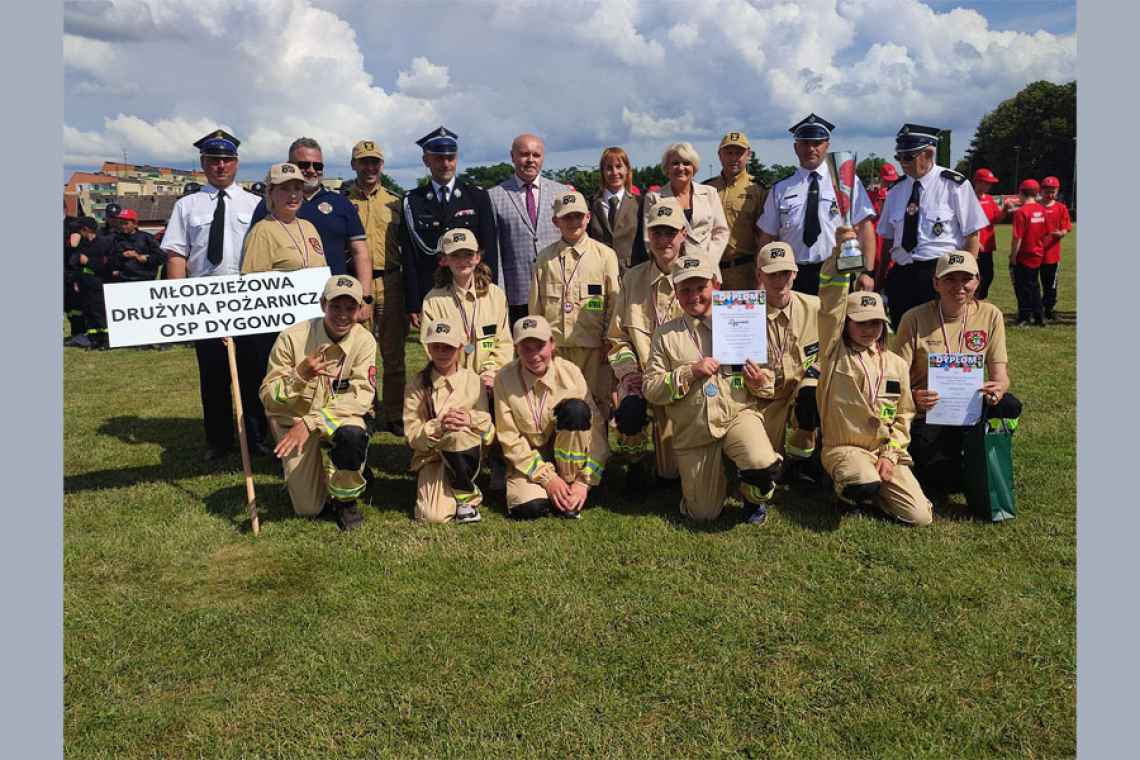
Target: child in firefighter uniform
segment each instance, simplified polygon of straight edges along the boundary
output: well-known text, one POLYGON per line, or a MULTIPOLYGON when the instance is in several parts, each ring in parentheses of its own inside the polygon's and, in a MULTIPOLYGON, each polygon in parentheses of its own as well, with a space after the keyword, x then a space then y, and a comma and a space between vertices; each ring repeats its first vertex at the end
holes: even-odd
POLYGON ((618 405, 614 416, 618 431, 614 451, 632 460, 627 477, 627 495, 634 497, 645 494, 644 462, 640 462, 648 448, 650 419, 652 415, 655 470, 659 477, 674 479, 678 476, 672 442, 672 429, 663 406, 648 407, 643 392, 643 374, 648 361, 653 333, 663 324, 682 315, 671 276, 673 265, 682 254, 688 227, 683 210, 676 198, 668 197, 660 200, 648 213, 648 236, 651 259, 626 270, 607 336, 610 343, 608 359, 617 380, 618 405))
POLYGON ((499 372, 494 383, 495 422, 498 437, 509 468, 506 484, 508 515, 515 518, 535 518, 551 513, 570 518, 578 518, 590 488, 598 484, 609 453, 606 421, 598 412, 583 374, 573 363, 555 354, 556 349, 551 327, 542 316, 533 315, 521 318, 514 324, 514 339, 518 357, 499 372))
POLYGON ((496 373, 514 358, 514 346, 511 339, 506 295, 500 287, 492 282, 490 269, 481 259, 479 243, 472 231, 464 228, 446 230, 440 238, 441 264, 434 274, 435 287, 424 297, 421 320, 421 342, 427 347, 429 336, 428 323, 441 320, 456 323, 462 326, 459 366, 477 373, 488 392, 492 387, 496 373))
POLYGON ((841 504, 859 511, 875 505, 904 523, 920 527, 932 523, 932 507, 911 470, 912 460, 908 452, 909 432, 915 409, 910 387, 908 362, 885 348, 887 317, 881 295, 871 292, 848 293, 849 277, 838 272, 835 261, 842 241, 856 238, 851 228, 839 228, 833 253, 823 264, 820 275, 820 374, 817 398, 821 419, 823 466, 832 479, 841 504))
POLYGON ((750 362, 742 368, 723 366, 711 357, 712 343, 711 316, 712 294, 719 284, 719 268, 701 256, 682 256, 674 270, 673 280, 684 315, 664 324, 653 335, 643 388, 648 403, 664 406, 673 426, 675 455, 682 485, 681 513, 697 521, 715 520, 721 513, 727 490, 724 456, 739 468, 741 494, 750 512, 747 521, 758 526, 766 521, 766 506, 774 492, 774 480, 780 468, 780 458, 769 441, 758 397, 763 386, 771 387, 771 373, 750 362))
POLYGON ((473 523, 481 519, 478 509, 483 497, 474 480, 479 471, 483 448, 493 440, 494 428, 488 408, 487 395, 479 376, 471 369, 459 365, 470 336, 460 321, 441 319, 426 323, 421 336, 431 359, 405 394, 403 420, 407 442, 413 451, 411 470, 418 473, 415 518, 420 521, 434 523, 450 522, 473 523))
POLYGON ((809 464, 815 448, 816 431, 819 421, 816 399, 819 349, 818 322, 820 301, 818 297, 792 290, 792 286, 799 270, 794 258, 794 251, 788 243, 776 241, 763 246, 756 257, 756 288, 766 292, 768 364, 773 382, 761 395, 761 404, 768 437, 775 452, 785 455, 785 482, 801 478, 812 480, 809 464))
POLYGON ((586 378, 604 420, 609 420, 613 376, 606 358, 605 339, 608 324, 620 287, 618 258, 613 249, 590 238, 586 232, 590 216, 584 196, 576 191, 556 196, 553 207, 553 221, 562 233, 562 238, 539 252, 533 269, 528 308, 530 314, 542 316, 551 327, 560 356, 578 366, 586 378))
POLYGON ((355 322, 355 315, 363 301, 362 285, 354 278, 343 274, 329 278, 320 301, 324 316, 295 325, 279 334, 270 355, 267 372, 259 393, 278 443, 274 451, 282 461, 286 482, 295 513, 311 517, 329 511, 344 531, 359 527, 363 518, 356 500, 365 490, 364 468, 369 438, 364 417, 371 409, 375 393, 375 371, 376 341, 369 332, 355 322))

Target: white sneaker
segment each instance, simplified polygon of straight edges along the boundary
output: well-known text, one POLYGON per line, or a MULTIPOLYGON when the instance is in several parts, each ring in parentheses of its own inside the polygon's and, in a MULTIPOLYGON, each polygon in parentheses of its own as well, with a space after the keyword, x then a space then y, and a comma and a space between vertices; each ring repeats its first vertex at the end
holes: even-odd
POLYGON ((481 516, 478 510, 474 507, 467 505, 461 505, 456 508, 455 521, 460 524, 475 523, 481 521, 481 516))

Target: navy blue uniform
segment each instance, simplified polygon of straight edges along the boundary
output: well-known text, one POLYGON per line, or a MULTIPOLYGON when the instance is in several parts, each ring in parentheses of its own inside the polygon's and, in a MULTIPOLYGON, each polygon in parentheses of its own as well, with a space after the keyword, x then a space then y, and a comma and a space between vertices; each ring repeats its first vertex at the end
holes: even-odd
POLYGON ((440 235, 448 229, 461 227, 471 230, 475 235, 482 251, 482 261, 491 268, 493 282, 498 277, 498 242, 490 201, 486 191, 479 187, 456 179, 454 189, 446 206, 441 205, 430 184, 406 192, 401 203, 402 223, 399 230, 401 253, 403 257, 406 310, 410 313, 420 313, 424 296, 434 287, 433 276, 439 261, 436 246, 440 235))
MULTIPOLYGON (((296 216, 311 222, 319 233, 326 260, 332 275, 347 274, 346 253, 350 240, 364 240, 366 235, 356 207, 344 196, 322 186, 311 198, 304 200, 296 216)), ((256 206, 249 228, 268 215, 264 199, 256 206)))
POLYGON ((108 335, 103 288, 103 284, 111 280, 112 267, 114 260, 114 241, 110 235, 97 235, 91 241, 82 239, 69 258, 69 265, 79 272, 78 281, 83 314, 86 325, 86 334, 93 348, 108 345, 108 335), (78 258, 82 255, 86 256, 88 260, 86 264, 81 264, 78 258))
POLYGON ((164 261, 164 256, 157 242, 151 234, 139 230, 129 235, 121 232, 113 236, 114 258, 112 268, 119 273, 114 281, 128 282, 155 280, 159 269, 164 261), (146 261, 142 262, 124 256, 123 251, 132 250, 145 257, 146 261))

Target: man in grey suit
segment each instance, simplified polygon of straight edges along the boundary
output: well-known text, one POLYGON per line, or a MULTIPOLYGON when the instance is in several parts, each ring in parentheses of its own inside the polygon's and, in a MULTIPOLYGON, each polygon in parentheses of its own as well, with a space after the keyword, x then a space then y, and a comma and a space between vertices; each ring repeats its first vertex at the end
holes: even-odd
POLYGON ((561 233, 553 223, 552 205, 556 196, 572 191, 570 187, 540 176, 544 158, 544 142, 536 135, 525 133, 515 138, 511 147, 511 158, 515 168, 515 175, 488 191, 497 230, 500 263, 499 280, 507 295, 511 324, 527 314, 530 285, 534 263, 540 250, 560 239, 561 233))

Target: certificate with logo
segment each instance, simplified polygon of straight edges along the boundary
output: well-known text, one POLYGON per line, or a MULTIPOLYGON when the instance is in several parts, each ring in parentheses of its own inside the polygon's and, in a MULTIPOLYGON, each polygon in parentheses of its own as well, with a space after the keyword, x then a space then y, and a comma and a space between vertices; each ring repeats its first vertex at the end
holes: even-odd
POLYGON ((766 294, 763 290, 755 291, 727 290, 712 292, 712 316, 713 356, 721 365, 742 365, 748 360, 763 365, 768 363, 766 294))
POLYGON ((936 353, 928 355, 928 369, 927 388, 937 392, 939 397, 935 406, 926 412, 926 423, 935 425, 969 426, 979 422, 982 412, 982 387, 984 380, 984 355, 979 353, 936 353))

